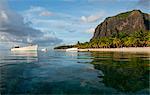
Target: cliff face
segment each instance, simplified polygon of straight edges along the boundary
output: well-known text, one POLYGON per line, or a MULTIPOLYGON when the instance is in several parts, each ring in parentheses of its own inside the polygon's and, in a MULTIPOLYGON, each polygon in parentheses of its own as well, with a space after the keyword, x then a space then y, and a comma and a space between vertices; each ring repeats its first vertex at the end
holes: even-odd
POLYGON ((131 11, 119 14, 115 16, 106 18, 104 21, 105 22, 103 22, 97 26, 95 30, 94 35, 91 40, 97 38, 99 38, 105 36, 111 36, 120 32, 124 32, 128 34, 129 34, 136 31, 145 30, 143 31, 148 30, 150 30, 150 15, 145 13, 143 13, 139 10, 134 10, 132 11, 131 11))

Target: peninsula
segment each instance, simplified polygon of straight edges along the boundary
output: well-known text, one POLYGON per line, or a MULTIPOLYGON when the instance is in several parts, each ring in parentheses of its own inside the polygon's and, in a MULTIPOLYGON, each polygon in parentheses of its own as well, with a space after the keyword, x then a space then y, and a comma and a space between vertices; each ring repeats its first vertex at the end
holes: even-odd
POLYGON ((134 10, 126 12, 110 17, 108 17, 101 23, 95 28, 95 31, 93 37, 89 40, 91 41, 82 43, 78 41, 78 43, 74 45, 59 46, 54 48, 55 49, 65 49, 75 47, 79 49, 79 51, 139 51, 143 52, 144 51, 149 51, 150 53, 150 14, 146 13, 141 12, 143 11, 137 10, 134 10), (124 48, 125 49, 120 49, 120 48, 124 48), (145 47, 147 48, 144 48, 145 47))

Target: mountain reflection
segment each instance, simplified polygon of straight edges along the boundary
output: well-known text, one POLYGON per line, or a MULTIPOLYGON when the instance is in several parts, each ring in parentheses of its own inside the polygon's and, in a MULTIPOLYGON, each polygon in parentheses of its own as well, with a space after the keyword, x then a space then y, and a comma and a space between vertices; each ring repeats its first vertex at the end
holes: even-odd
POLYGON ((116 53, 110 52, 108 53, 92 52, 91 55, 92 56, 94 57, 92 62, 90 63, 93 64, 95 69, 101 70, 103 72, 104 76, 99 77, 104 79, 103 80, 102 82, 108 87, 110 87, 114 88, 119 91, 124 92, 135 92, 140 91, 144 89, 148 89, 149 87, 149 55, 147 54, 136 54, 124 53, 114 52, 116 53))

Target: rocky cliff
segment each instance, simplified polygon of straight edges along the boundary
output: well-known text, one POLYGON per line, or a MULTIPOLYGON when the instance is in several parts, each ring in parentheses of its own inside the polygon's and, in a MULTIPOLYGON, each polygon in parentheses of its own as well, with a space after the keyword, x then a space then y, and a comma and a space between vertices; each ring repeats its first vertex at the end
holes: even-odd
POLYGON ((133 32, 142 30, 147 31, 145 30, 150 30, 150 15, 146 13, 144 13, 139 10, 132 10, 134 11, 130 11, 123 13, 119 14, 115 16, 109 17, 104 20, 104 22, 103 22, 97 26, 95 30, 94 35, 91 40, 97 38, 99 38, 105 36, 111 36, 116 34, 120 32, 124 32, 128 34, 132 33, 133 32))

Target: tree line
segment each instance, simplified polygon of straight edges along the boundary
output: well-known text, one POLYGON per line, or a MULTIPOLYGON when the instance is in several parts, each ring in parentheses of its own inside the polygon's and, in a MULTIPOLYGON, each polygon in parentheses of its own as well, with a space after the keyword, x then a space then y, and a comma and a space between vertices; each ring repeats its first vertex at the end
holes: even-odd
POLYGON ((150 31, 144 31, 140 30, 142 31, 137 31, 130 34, 128 34, 125 32, 120 32, 116 34, 112 34, 112 36, 108 37, 102 37, 94 39, 93 38, 90 42, 80 43, 78 40, 78 43, 73 47, 84 48, 82 49, 87 48, 114 48, 129 47, 146 47, 150 46, 150 31))

